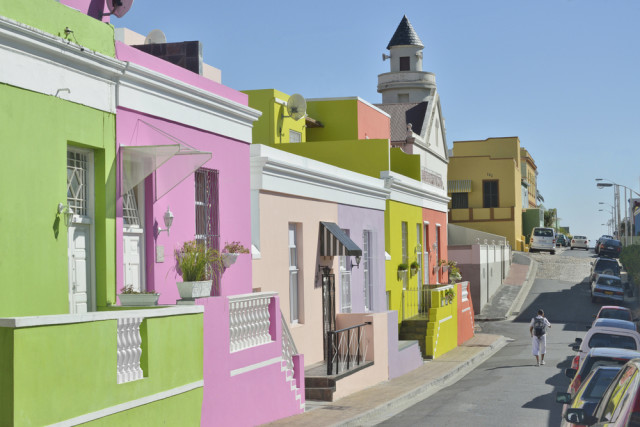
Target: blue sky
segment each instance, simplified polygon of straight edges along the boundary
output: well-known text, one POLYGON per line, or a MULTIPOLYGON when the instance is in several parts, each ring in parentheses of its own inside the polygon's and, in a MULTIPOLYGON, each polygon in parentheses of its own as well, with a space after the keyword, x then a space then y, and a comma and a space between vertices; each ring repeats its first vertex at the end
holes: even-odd
POLYGON ((471 0, 387 2, 368 0, 279 3, 259 1, 214 2, 198 1, 137 0, 125 18, 112 18, 112 24, 146 34, 156 27, 164 31, 169 42, 201 40, 205 62, 221 69, 224 84, 237 90, 275 88, 288 93, 300 93, 307 98, 357 96, 375 104, 382 101, 376 90, 378 74, 388 71, 389 61, 382 62, 381 55, 405 13, 425 45, 423 68, 435 74, 446 124, 448 147, 455 141, 517 135, 535 159, 539 171, 538 184, 547 208, 557 207, 561 225, 569 225, 573 234, 585 234, 593 241, 605 232, 609 213, 599 212, 598 201, 613 204, 613 190, 596 188, 595 177, 607 178, 640 192, 640 2, 636 0, 471 0))

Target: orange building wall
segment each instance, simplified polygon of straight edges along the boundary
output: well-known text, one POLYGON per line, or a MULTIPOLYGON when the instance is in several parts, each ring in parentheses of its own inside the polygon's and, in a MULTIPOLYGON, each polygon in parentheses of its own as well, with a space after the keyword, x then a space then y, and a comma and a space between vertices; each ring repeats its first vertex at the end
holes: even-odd
POLYGON ((358 128, 358 139, 390 139, 390 118, 381 112, 370 106, 362 102, 358 101, 357 106, 358 128))
POLYGON ((458 315, 458 335, 457 337, 459 346, 474 336, 474 313, 469 286, 470 286, 470 282, 462 282, 457 284, 456 292, 458 315), (463 299, 463 294, 466 293, 464 300, 463 299))
MULTIPOLYGON (((436 264, 437 260, 436 254, 432 250, 434 244, 436 240, 436 225, 440 223, 440 241, 437 243, 440 251, 440 259, 448 260, 447 243, 447 213, 424 208, 423 211, 423 221, 428 223, 428 234, 426 237, 426 242, 429 253, 429 284, 442 283, 448 283, 448 273, 439 268, 434 272, 433 268, 436 264)), ((425 241, 424 230, 424 223, 422 240, 425 241)))

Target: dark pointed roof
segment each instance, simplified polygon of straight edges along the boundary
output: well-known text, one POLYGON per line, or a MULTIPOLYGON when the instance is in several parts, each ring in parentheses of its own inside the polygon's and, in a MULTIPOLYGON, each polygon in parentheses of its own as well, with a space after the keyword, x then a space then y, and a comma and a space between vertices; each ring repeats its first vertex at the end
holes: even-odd
POLYGON ((394 46, 405 45, 413 45, 423 47, 425 47, 409 21, 405 14, 402 20, 396 30, 394 34, 387 47, 389 49, 394 46))

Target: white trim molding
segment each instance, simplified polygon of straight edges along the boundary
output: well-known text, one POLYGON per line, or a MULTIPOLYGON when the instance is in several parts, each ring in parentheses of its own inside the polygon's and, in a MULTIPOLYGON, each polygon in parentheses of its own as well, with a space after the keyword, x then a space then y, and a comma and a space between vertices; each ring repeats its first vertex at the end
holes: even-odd
POLYGON ((171 397, 204 387, 204 381, 200 380, 192 383, 154 394, 103 409, 50 425, 54 427, 61 427, 74 426, 85 423, 119 413, 128 410, 171 397))
POLYGON ((395 201, 438 211, 448 213, 448 203, 450 199, 447 195, 445 189, 437 189, 432 186, 391 171, 381 171, 381 178, 385 180, 385 187, 390 190, 390 199, 395 201))
POLYGON ((232 377, 241 374, 256 370, 261 368, 275 364, 280 363, 284 360, 281 356, 270 359, 240 368, 236 369, 230 371, 230 376, 232 377))

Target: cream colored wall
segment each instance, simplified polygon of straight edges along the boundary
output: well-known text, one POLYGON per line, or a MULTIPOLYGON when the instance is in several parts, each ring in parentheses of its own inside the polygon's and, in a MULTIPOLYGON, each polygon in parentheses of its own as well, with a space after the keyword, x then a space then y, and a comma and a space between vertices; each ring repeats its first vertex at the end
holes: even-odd
MULTIPOLYGON (((305 367, 323 360, 322 293, 322 286, 316 286, 315 281, 319 260, 317 248, 320 221, 338 222, 337 204, 287 196, 277 193, 260 193, 260 225, 261 259, 253 259, 253 289, 259 288, 263 291, 274 291, 279 293, 281 310, 288 323, 290 318, 289 289, 289 266, 288 227, 289 223, 297 223, 301 225, 298 229, 299 287, 302 291, 300 306, 300 323, 289 326, 298 351, 304 354, 305 367)), ((336 256, 333 263, 333 271, 337 271, 338 264, 336 256)), ((336 296, 340 293, 336 279, 336 296)), ((340 303, 339 298, 336 298, 336 308, 340 303)))

